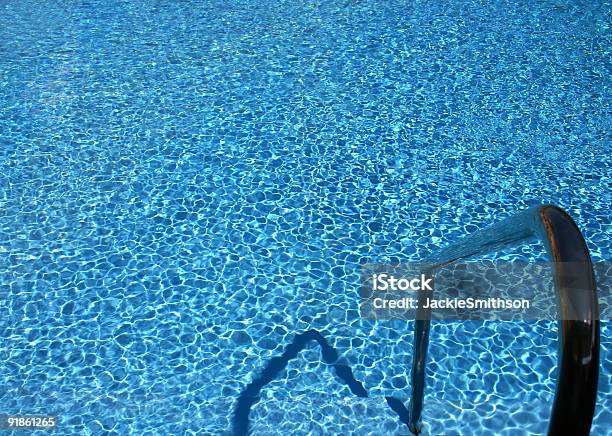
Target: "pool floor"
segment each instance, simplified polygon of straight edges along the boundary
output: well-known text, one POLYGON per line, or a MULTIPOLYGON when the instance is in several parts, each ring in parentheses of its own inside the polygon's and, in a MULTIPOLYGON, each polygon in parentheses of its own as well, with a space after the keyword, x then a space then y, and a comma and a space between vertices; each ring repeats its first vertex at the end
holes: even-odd
MULTIPOLYGON (((0 8, 0 413, 57 415, 59 434, 232 434, 240 395, 299 334, 316 329, 369 396, 358 396, 324 357, 320 343, 310 342, 261 391, 248 416, 251 434, 409 434, 385 396, 408 402, 413 325, 406 321, 368 321, 359 317, 359 265, 364 262, 418 261, 453 241, 534 204, 554 203, 568 211, 584 233, 594 261, 610 261, 612 239, 610 173, 612 150, 609 138, 610 6, 600 1, 389 1, 357 0, 279 1, 7 0, 0 8)), ((428 435, 545 434, 555 387, 557 328, 554 322, 473 322, 433 323, 423 424, 428 435)), ((602 322, 600 390, 592 435, 612 435, 612 333, 609 322, 602 322)), ((500 255, 523 260, 543 260, 542 246, 530 245, 500 255)))

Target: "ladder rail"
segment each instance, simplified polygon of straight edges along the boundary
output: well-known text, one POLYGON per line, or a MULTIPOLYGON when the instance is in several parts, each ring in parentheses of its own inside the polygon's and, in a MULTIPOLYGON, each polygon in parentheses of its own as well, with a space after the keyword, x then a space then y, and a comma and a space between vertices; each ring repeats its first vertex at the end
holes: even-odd
MULTIPOLYGON (((527 209, 453 243, 428 260, 434 270, 457 261, 479 256, 536 239, 542 240, 552 265, 560 316, 559 333, 558 377, 548 430, 548 436, 571 434, 577 436, 589 434, 596 403, 600 345, 599 310, 594 272, 589 252, 582 234, 573 220, 566 212, 554 205, 541 205, 527 209), (586 292, 576 292, 577 288, 586 292)), ((415 328, 411 382, 412 390, 409 412, 409 430, 418 435, 421 430, 421 417, 424 399, 427 355, 431 322, 431 309, 418 309, 415 328)))

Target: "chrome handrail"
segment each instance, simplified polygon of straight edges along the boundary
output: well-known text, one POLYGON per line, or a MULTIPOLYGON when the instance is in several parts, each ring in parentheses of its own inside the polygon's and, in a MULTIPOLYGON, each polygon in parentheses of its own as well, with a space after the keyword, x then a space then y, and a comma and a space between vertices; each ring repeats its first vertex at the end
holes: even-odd
MULTIPOLYGON (((588 249, 580 230, 570 216, 560 208, 552 205, 541 205, 524 210, 500 222, 466 237, 449 246, 428 260, 435 269, 462 259, 471 258, 537 238, 542 241, 553 266, 554 280, 560 313, 559 336, 558 378, 548 431, 548 436, 567 435, 589 435, 595 408, 599 367, 599 311, 594 272, 588 249)), ((418 435, 421 430, 421 417, 425 386, 425 371, 431 319, 431 309, 419 309, 415 325, 414 348, 412 368, 412 395, 410 405, 409 430, 418 435)))

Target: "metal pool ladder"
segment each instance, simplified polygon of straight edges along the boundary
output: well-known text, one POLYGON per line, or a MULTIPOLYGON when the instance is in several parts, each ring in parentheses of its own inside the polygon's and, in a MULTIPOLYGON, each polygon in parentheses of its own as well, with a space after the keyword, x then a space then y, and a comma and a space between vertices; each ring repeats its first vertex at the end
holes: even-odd
MULTIPOLYGON (((560 317, 559 328, 558 380, 548 430, 548 436, 579 435, 589 435, 596 402, 600 345, 599 311, 594 272, 588 249, 582 234, 570 216, 556 205, 542 205, 527 209, 489 227, 474 233, 447 247, 429 260, 435 269, 463 259, 485 254, 538 238, 545 246, 549 259, 553 264, 553 272, 560 317)), ((421 430, 421 417, 425 386, 425 372, 431 320, 431 309, 420 309, 415 324, 414 347, 411 378, 412 392, 409 410, 409 430, 418 435, 421 430)))

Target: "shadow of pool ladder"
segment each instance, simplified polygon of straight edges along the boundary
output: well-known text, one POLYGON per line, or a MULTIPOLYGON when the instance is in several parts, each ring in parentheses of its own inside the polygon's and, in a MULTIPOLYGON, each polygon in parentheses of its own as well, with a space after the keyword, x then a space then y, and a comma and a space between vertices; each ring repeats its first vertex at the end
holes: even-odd
MULTIPOLYGON (((538 239, 543 243, 552 266, 560 316, 559 333, 558 377, 548 430, 548 436, 566 435, 579 436, 589 434, 596 404, 600 343, 599 311, 594 272, 588 249, 582 234, 570 216, 556 205, 542 205, 527 209, 449 245, 427 261, 434 266, 431 271, 458 261, 494 252, 501 249, 538 239)), ((421 418, 424 401, 426 363, 431 321, 431 309, 419 308, 415 328, 411 382, 412 390, 409 408, 408 427, 412 433, 418 434, 422 431, 421 418)))

